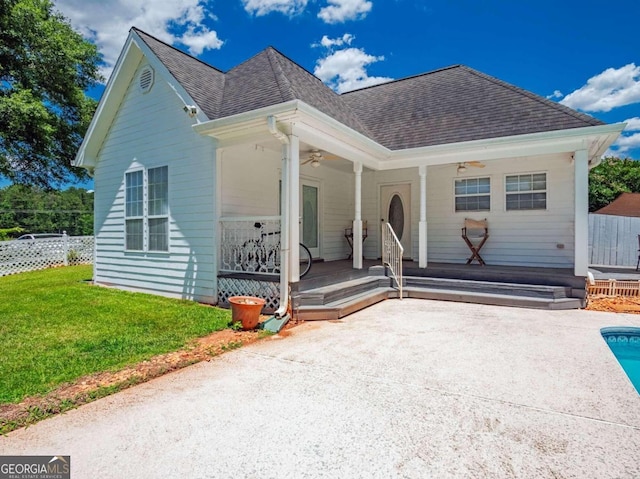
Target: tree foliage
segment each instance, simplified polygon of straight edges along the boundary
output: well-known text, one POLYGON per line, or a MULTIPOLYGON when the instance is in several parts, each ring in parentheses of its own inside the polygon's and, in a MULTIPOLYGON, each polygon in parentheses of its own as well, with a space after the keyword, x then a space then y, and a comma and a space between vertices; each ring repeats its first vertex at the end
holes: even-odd
POLYGON ((0 176, 17 183, 50 188, 71 180, 84 178, 84 171, 70 166, 96 107, 96 101, 86 96, 85 91, 101 79, 98 69, 100 57, 96 46, 74 31, 66 19, 54 10, 51 0, 0 0, 0 176))
POLYGON ((640 192, 640 161, 633 160, 628 158, 624 159, 613 157, 606 157, 601 163, 590 171, 589 176, 589 211, 593 212, 607 205, 617 198, 622 192, 640 192))
POLYGON ((61 233, 65 231, 71 236, 93 234, 93 194, 82 188, 70 188, 63 191, 47 190, 37 187, 21 185, 12 185, 0 190, 0 230, 11 230, 13 238, 22 233, 61 233))

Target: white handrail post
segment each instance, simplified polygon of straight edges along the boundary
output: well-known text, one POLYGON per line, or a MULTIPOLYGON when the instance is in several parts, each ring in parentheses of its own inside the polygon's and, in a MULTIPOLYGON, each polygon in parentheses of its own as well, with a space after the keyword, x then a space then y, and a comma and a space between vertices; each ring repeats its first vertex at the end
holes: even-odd
POLYGON ((383 264, 389 267, 393 278, 394 278, 399 289, 399 298, 402 299, 403 295, 403 280, 402 269, 403 247, 396 235, 393 229, 389 223, 382 223, 382 256, 383 264))

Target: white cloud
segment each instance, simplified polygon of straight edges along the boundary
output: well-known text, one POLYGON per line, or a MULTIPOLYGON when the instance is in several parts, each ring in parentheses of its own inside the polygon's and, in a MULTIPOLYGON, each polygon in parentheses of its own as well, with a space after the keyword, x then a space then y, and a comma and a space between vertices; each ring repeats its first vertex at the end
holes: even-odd
POLYGON ((318 17, 328 24, 343 23, 349 20, 357 20, 365 17, 372 8, 372 2, 367 0, 328 0, 328 5, 322 8, 318 14, 318 17))
POLYGON ((589 79, 586 85, 566 96, 560 103, 572 108, 590 112, 607 112, 614 108, 640 102, 640 68, 632 63, 617 69, 610 68, 589 79))
POLYGON ((320 46, 331 49, 332 47, 337 46, 350 45, 355 38, 355 36, 349 33, 345 33, 342 37, 334 38, 336 39, 331 39, 326 35, 324 35, 319 43, 315 43, 310 46, 314 47, 318 47, 320 46))
POLYGON ((636 117, 624 120, 624 123, 627 123, 627 126, 626 126, 624 131, 628 131, 632 132, 636 131, 640 131, 640 117, 636 117))
POLYGON ((219 49, 223 44, 215 31, 209 29, 204 22, 216 18, 207 9, 205 0, 120 0, 116 1, 96 0, 56 0, 55 7, 71 21, 72 26, 87 38, 97 44, 105 62, 102 72, 106 79, 110 74, 127 37, 130 26, 134 26, 170 44, 181 44, 187 47, 191 55, 198 55, 207 49, 219 49), (177 29, 185 32, 181 35, 174 33, 177 29))
POLYGON ((628 124, 627 125, 620 136, 605 153, 603 156, 628 156, 628 151, 633 150, 640 149, 640 117, 634 117, 623 121, 628 124), (624 134, 630 132, 633 134, 624 134))
POLYGON ((626 136, 620 136, 611 146, 605 153, 603 156, 609 156, 628 157, 630 150, 636 150, 640 149, 640 133, 636 133, 626 136))
POLYGON ((242 0, 245 10, 249 13, 256 16, 263 16, 273 12, 278 12, 286 15, 293 16, 302 12, 305 8, 309 0, 242 0))
POLYGON ((562 92, 558 91, 560 90, 556 90, 550 95, 546 96, 547 99, 553 99, 562 98, 563 96, 562 92))
POLYGON ((343 93, 349 91, 385 82, 392 80, 392 78, 382 77, 369 77, 365 69, 366 66, 376 62, 384 60, 384 56, 373 56, 366 53, 362 49, 356 48, 346 48, 346 49, 335 51, 317 61, 314 73, 324 82, 339 93, 343 93))

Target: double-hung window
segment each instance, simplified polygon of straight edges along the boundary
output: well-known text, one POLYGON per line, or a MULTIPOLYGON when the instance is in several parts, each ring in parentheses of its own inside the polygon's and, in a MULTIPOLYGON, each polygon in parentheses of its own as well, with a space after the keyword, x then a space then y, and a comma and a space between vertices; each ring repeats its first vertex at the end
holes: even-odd
POLYGON ((546 173, 536 173, 532 174, 508 175, 505 180, 506 198, 506 210, 542 210, 546 209, 547 203, 547 188, 546 173))
POLYGON ((133 171, 125 174, 125 249, 131 251, 169 251, 168 228, 169 224, 168 209, 168 166, 133 171))
POLYGON ((474 211, 490 211, 490 177, 479 178, 455 179, 455 212, 474 211))

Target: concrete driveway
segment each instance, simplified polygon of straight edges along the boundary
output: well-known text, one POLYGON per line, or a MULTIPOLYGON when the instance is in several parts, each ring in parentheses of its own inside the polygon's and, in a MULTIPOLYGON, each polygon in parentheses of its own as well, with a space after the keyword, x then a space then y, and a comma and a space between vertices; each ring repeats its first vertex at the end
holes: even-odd
POLYGON ((0 438, 0 454, 71 455, 72 478, 351 478, 544 477, 553 478, 640 478, 640 399, 598 332, 602 326, 625 325, 640 326, 640 316, 578 311, 544 311, 407 299, 385 301, 337 322, 305 323, 285 339, 273 338, 171 374, 0 438))

